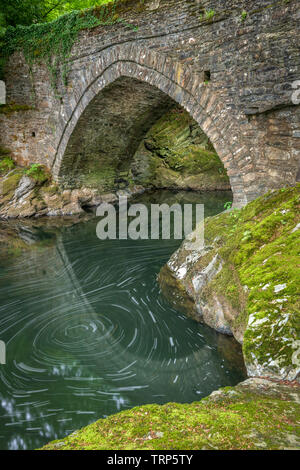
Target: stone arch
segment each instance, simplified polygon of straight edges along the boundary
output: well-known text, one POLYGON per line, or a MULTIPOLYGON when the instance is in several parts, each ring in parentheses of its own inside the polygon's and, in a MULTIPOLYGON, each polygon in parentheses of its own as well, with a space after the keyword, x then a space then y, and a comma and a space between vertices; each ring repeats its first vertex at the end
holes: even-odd
POLYGON ((245 122, 245 116, 233 113, 219 97, 217 93, 187 66, 183 69, 182 65, 163 55, 134 46, 117 46, 102 53, 94 60, 88 70, 81 71, 74 75, 73 82, 76 86, 75 95, 79 97, 76 101, 67 99, 68 106, 62 106, 61 114, 62 118, 59 127, 60 134, 52 167, 53 178, 59 182, 63 159, 70 138, 81 116, 87 107, 98 94, 107 87, 122 77, 126 77, 146 83, 160 91, 184 108, 199 125, 209 138, 214 146, 228 173, 230 180, 236 206, 243 205, 253 198, 251 192, 256 195, 257 191, 253 187, 249 189, 249 184, 253 183, 256 177, 252 158, 247 147, 242 144, 242 138, 240 128, 245 122), (245 167, 247 171, 247 181, 245 181, 245 167))

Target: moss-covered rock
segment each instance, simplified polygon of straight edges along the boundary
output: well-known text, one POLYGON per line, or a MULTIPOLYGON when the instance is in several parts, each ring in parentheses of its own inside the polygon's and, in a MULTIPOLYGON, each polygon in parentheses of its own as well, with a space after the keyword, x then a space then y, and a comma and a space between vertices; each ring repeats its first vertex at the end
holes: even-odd
POLYGON ((221 449, 294 449, 300 446, 299 422, 300 416, 300 399, 299 386, 292 387, 260 379, 250 379, 234 387, 228 387, 212 393, 209 397, 191 404, 169 403, 165 405, 149 405, 134 408, 100 420, 68 436, 45 445, 42 450, 102 450, 106 449, 121 450, 193 450, 204 449, 208 450, 221 449))
MULTIPOLYGON (((71 190, 72 189, 65 190, 53 182, 49 173, 45 171, 41 165, 32 165, 29 169, 18 167, 0 176, 0 219, 8 219, 25 218, 47 216, 67 216, 84 215, 86 207, 93 207, 97 206, 103 202, 108 203, 115 203, 118 199, 118 194, 105 191, 103 186, 96 189, 83 187, 71 190)), ((127 189, 125 193, 128 198, 144 191, 141 186, 132 186, 131 189, 127 189)))
POLYGON ((162 270, 159 277, 163 290, 176 306, 182 307, 195 318, 224 333, 233 334, 237 340, 243 344, 243 352, 249 376, 266 376, 293 380, 300 375, 300 338, 299 253, 299 229, 300 184, 295 187, 270 192, 247 205, 244 209, 228 211, 205 221, 205 246, 203 250, 190 251, 186 240, 162 270), (192 298, 195 308, 190 308, 192 298))
POLYGON ((201 130, 197 124, 188 114, 180 108, 175 107, 164 115, 149 131, 137 150, 131 167, 134 181, 147 187, 177 189, 204 190, 230 190, 229 178, 223 165, 208 138, 201 130))

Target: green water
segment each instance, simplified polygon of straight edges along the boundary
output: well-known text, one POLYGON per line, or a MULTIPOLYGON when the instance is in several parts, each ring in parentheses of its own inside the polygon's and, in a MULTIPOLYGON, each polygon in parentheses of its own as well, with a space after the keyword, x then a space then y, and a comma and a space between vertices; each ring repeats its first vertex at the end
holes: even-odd
MULTIPOLYGON (((47 240, 39 249, 32 249, 12 261, 2 262, 0 270, 0 338, 7 345, 7 363, 0 366, 0 449, 31 449, 39 447, 51 440, 59 438, 97 419, 134 406, 148 403, 185 402, 197 401, 221 386, 234 385, 244 378, 240 350, 232 339, 218 334, 206 326, 197 323, 172 308, 161 294, 156 279, 160 269, 179 245, 180 241, 155 240, 151 241, 112 240, 100 241, 96 236, 96 224, 98 220, 91 216, 90 220, 71 226, 63 226, 54 233, 49 228, 49 221, 17 226, 20 236, 30 244, 34 240, 47 240)), ((225 192, 204 194, 163 192, 144 196, 140 202, 196 202, 205 204, 206 216, 218 213, 231 196, 225 192)))

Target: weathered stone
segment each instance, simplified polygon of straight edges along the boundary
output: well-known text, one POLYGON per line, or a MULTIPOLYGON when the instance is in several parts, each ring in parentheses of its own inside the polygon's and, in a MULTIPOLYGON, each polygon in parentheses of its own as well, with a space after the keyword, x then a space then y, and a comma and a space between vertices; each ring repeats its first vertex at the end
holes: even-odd
POLYGON ((207 136, 201 130, 195 121, 185 112, 181 108, 175 107, 161 117, 149 131, 139 146, 131 164, 132 179, 145 187, 184 190, 204 191, 209 190, 230 190, 230 183, 224 167, 207 136))
POLYGON ((5 104, 6 104, 6 89, 5 82, 2 80, 0 80, 0 105, 5 104))

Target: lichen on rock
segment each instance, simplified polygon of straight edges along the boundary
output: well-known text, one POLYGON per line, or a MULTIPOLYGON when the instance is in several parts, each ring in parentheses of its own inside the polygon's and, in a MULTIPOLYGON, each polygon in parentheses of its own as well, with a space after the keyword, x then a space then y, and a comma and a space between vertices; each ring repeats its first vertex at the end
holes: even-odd
POLYGON ((43 447, 43 450, 91 450, 95 449, 132 450, 189 450, 278 449, 297 449, 300 443, 297 421, 299 421, 300 404, 299 386, 289 386, 258 378, 246 380, 234 387, 227 387, 214 392, 208 397, 190 404, 169 403, 164 405, 146 405, 127 410, 91 424, 62 439, 51 442, 43 447))

